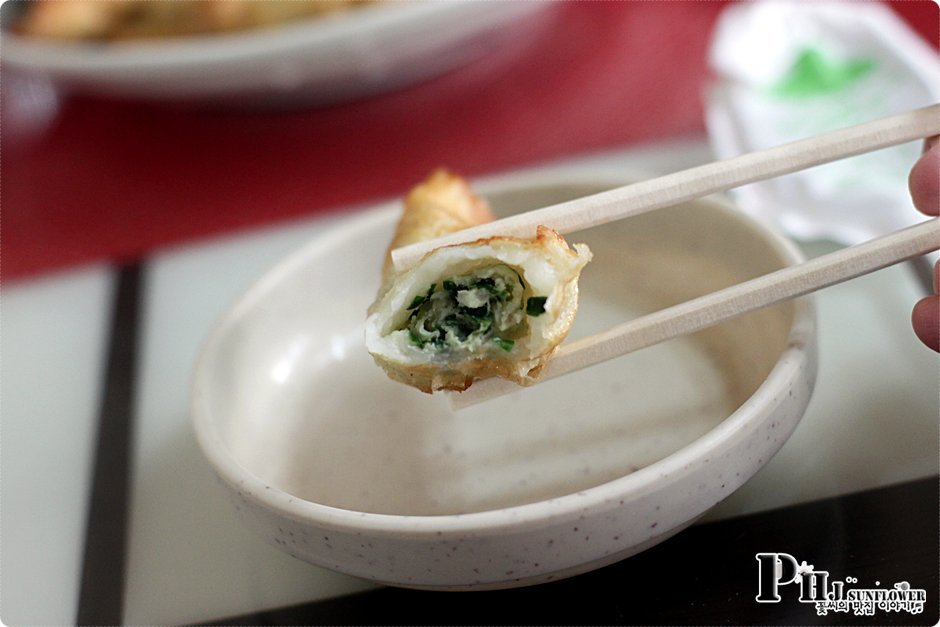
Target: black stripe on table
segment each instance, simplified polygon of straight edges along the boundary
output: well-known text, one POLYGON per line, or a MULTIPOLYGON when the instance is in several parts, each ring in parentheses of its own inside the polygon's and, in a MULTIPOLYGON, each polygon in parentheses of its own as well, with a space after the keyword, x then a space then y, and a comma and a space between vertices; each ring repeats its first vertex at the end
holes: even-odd
POLYGON ((647 551, 592 573, 528 588, 486 592, 445 593, 388 588, 274 610, 227 618, 205 624, 244 625, 446 625, 450 624, 707 625, 936 625, 938 621, 938 574, 940 570, 938 478, 932 478, 696 526, 647 551), (812 604, 798 602, 795 587, 781 589, 781 603, 757 604, 757 563, 755 555, 760 552, 786 553, 830 573, 830 581, 858 578, 855 588, 890 587, 905 580, 914 588, 926 589, 927 601, 922 614, 875 610, 874 616, 857 616, 850 612, 818 616, 812 604))
POLYGON ((141 266, 134 264, 119 268, 113 305, 107 357, 104 375, 90 498, 87 515, 83 559, 76 621, 78 625, 117 625, 122 623, 125 574, 128 504, 130 481, 130 461, 142 285, 141 266))

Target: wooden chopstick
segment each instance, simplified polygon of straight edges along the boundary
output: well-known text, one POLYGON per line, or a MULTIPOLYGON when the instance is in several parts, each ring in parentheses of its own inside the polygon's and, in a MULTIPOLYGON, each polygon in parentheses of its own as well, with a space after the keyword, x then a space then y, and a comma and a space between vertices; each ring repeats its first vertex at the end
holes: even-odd
MULTIPOLYGON (((810 293, 930 252, 940 249, 940 218, 934 218, 911 227, 792 266, 785 268, 635 319, 594 335, 563 344, 544 368, 539 383, 667 340, 699 331, 761 308, 810 293)), ((526 389, 506 380, 494 378, 477 381, 465 392, 448 394, 452 408, 461 409, 515 391, 526 389)))
POLYGON ((940 133, 940 103, 934 105, 724 160, 714 162, 668 175, 516 215, 454 233, 447 236, 410 245, 392 251, 391 256, 396 269, 401 271, 410 267, 428 252, 442 246, 473 241, 494 236, 534 237, 537 225, 544 225, 564 234, 695 199, 703 196, 830 162, 900 144, 940 133))

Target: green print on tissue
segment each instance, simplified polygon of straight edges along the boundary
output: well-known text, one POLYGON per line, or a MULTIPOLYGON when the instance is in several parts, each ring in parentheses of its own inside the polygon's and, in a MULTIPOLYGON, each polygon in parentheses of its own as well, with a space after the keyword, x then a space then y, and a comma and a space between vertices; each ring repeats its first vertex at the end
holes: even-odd
POLYGON ((876 65, 874 59, 864 58, 841 60, 828 57, 818 49, 806 48, 799 55, 793 66, 781 82, 771 88, 771 93, 779 97, 802 98, 817 96, 839 91, 855 83, 873 71, 876 65))

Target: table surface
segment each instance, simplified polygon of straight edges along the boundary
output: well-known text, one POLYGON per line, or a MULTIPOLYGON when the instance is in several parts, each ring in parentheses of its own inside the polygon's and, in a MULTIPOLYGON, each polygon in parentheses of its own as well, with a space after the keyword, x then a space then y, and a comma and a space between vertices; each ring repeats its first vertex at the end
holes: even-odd
MULTIPOLYGON (((128 624, 171 624, 220 621, 264 622, 258 613, 276 610, 277 622, 316 622, 320 611, 331 622, 427 619, 433 622, 460 621, 435 594, 412 600, 413 593, 372 591, 363 603, 316 604, 338 596, 371 590, 370 584, 294 560, 243 529, 193 438, 187 406, 193 363, 211 324, 263 271, 311 238, 326 237, 350 216, 312 219, 164 251, 128 267, 101 265, 21 283, 4 289, 3 432, 3 620, 8 623, 68 624, 82 603, 102 611, 118 611, 128 624), (114 521, 106 517, 85 528, 96 484, 111 493, 122 488, 113 476, 95 476, 96 425, 113 413, 131 420, 125 437, 130 478, 125 541, 109 530, 114 521), (93 592, 81 587, 86 578, 100 579, 109 568, 118 568, 117 587, 93 592), (100 570, 89 574, 82 567, 91 558, 100 570), (107 350, 115 340, 122 351, 107 350)), ((792 552, 796 539, 813 540, 801 548, 803 560, 857 577, 860 566, 827 543, 839 534, 858 534, 872 576, 886 581, 895 574, 934 592, 937 584, 935 481, 898 511, 882 510, 914 481, 935 476, 938 464, 937 356, 917 344, 908 327, 908 309, 924 288, 909 266, 895 266, 817 294, 821 362, 815 395, 799 427, 780 453, 757 475, 687 535, 745 533, 752 538, 743 547, 792 552), (864 499, 859 507, 881 507, 879 517, 844 514, 841 499, 806 511, 791 506, 888 487, 864 499), (913 555, 912 573, 896 573, 898 558, 913 555), (783 507, 780 513, 747 517, 783 507)), ((609 597, 594 589, 597 606, 564 615, 600 623, 614 615, 647 623, 665 598, 642 595, 627 605, 624 596, 651 559, 645 556, 557 586, 566 596, 602 584, 609 597)), ((708 159, 708 147, 701 139, 662 144, 552 165, 548 172, 659 172, 708 159)), ((756 578, 754 556, 742 549, 720 571, 758 623, 776 616, 806 617, 804 606, 790 604, 793 613, 752 603, 756 578)), ((686 561, 720 560, 710 540, 693 545, 681 536, 658 551, 668 557, 656 567, 665 575, 683 569, 686 561)), ((728 590, 715 580, 711 589, 672 587, 692 604, 713 604, 728 590)), ((688 608, 683 619, 692 623, 723 616, 716 606, 701 615, 688 608)), ((832 242, 803 243, 809 256, 835 249, 832 242)), ((482 595, 540 599, 556 594, 547 591, 482 595)))
MULTIPOLYGON (((444 155, 439 113, 389 171, 387 157, 351 167, 356 151, 332 157, 314 149, 283 172, 268 164, 247 183, 214 196, 192 195, 200 178, 221 186, 246 175, 249 157, 229 157, 210 167, 213 141, 248 142, 277 161, 298 154, 296 146, 327 127, 365 123, 362 140, 405 141, 382 125, 406 119, 408 106, 426 113, 454 103, 457 95, 498 74, 502 98, 526 68, 541 68, 534 43, 508 66, 489 61, 406 91, 322 111, 258 115, 189 111, 85 97, 62 101, 57 121, 36 140, 3 148, 3 249, 0 476, 0 619, 7 624, 318 624, 474 623, 815 624, 937 624, 940 580, 937 471, 940 466, 938 357, 917 343, 909 327, 910 306, 927 288, 910 263, 897 266, 817 293, 820 351, 818 383, 811 404, 792 438, 761 472, 695 526, 650 551, 597 571, 552 584, 508 591, 453 595, 383 588, 295 560, 242 528, 192 436, 187 400, 195 356, 214 320, 269 267, 314 237, 326 237, 370 203, 392 197, 444 155), (757 604, 757 552, 786 552, 841 580, 853 576, 869 588, 903 581, 928 592, 925 613, 830 614, 824 617, 792 595, 775 604, 757 604), (327 167, 305 184, 264 191, 310 167, 327 167), (165 191, 146 176, 179 177, 179 187, 165 191), (161 163, 180 146, 186 148, 184 163, 161 163), (101 191, 102 172, 125 182, 101 191), (314 203, 312 191, 333 176, 347 184, 329 183, 314 203), (228 213, 240 201, 266 209, 228 213), (284 149, 260 137, 273 128, 284 149), (137 207, 130 199, 143 189, 152 193, 137 207), (127 147, 128 132, 144 146, 127 147), (102 214, 87 211, 97 197, 102 214)), ((541 94, 562 130, 546 133, 547 120, 484 100, 506 130, 518 116, 517 138, 543 136, 543 143, 494 155, 506 140, 476 139, 453 158, 471 178, 520 172, 658 175, 712 160, 696 96, 650 90, 644 110, 593 102, 586 111, 614 131, 604 134, 559 94, 541 94), (640 124, 634 116, 659 109, 640 124)), ((682 71, 700 77, 708 28, 719 11, 718 3, 682 14, 657 3, 589 3, 604 10, 564 9, 583 32, 600 33, 612 21, 634 36, 646 26, 682 19, 691 51, 682 71)), ((611 99, 649 83, 670 59, 657 57, 649 74, 630 65, 636 83, 618 83, 611 99)), ((590 63, 590 48, 566 44, 570 79, 590 63)), ((630 44, 623 34, 597 52, 612 65, 630 44)), ((835 242, 799 242, 809 257, 836 249, 835 242)), ((612 86, 586 75, 579 84, 597 96, 612 86)), ((466 108, 468 138, 487 124, 466 108)))

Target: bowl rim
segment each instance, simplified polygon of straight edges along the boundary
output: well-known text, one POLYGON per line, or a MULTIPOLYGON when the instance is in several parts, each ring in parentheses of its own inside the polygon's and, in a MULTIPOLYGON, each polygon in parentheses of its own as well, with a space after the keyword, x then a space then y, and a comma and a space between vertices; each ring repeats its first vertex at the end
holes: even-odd
MULTIPOLYGON (((245 497, 289 519, 339 531, 367 532, 381 536, 438 537, 454 532, 480 536, 536 527, 545 527, 583 515, 589 511, 619 504, 627 493, 631 500, 651 492, 655 483, 666 477, 676 480, 696 467, 696 462, 735 437, 750 420, 755 400, 785 389, 811 358, 808 349, 816 333, 815 306, 812 294, 792 300, 794 312, 786 344, 765 379, 739 407, 700 437, 647 466, 594 486, 552 498, 505 507, 465 513, 424 515, 392 514, 353 510, 309 501, 268 484, 239 463, 223 443, 202 397, 202 380, 213 351, 231 325, 283 277, 322 251, 356 239, 357 234, 392 220, 399 207, 398 202, 390 202, 364 211, 343 225, 329 229, 270 268, 214 324, 201 349, 194 371, 190 410, 197 441, 219 478, 245 497)), ((569 175, 549 177, 535 176, 497 177, 473 182, 480 195, 516 192, 535 186, 584 185, 615 187, 640 179, 628 175, 618 176, 569 175)), ((771 249, 787 264, 800 263, 805 257, 796 244, 765 219, 744 212, 714 195, 696 200, 745 223, 765 237, 771 249)))

